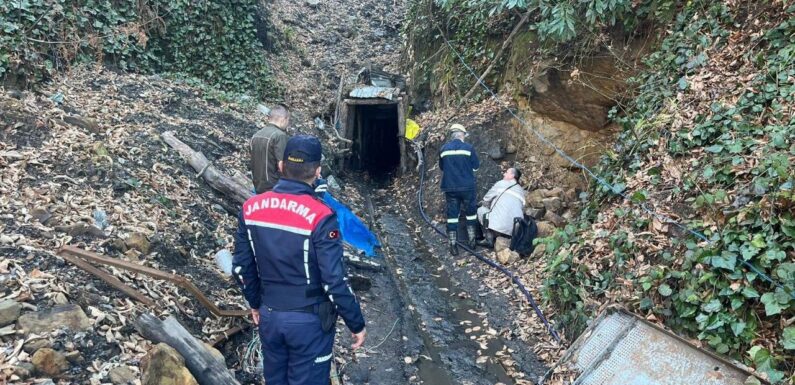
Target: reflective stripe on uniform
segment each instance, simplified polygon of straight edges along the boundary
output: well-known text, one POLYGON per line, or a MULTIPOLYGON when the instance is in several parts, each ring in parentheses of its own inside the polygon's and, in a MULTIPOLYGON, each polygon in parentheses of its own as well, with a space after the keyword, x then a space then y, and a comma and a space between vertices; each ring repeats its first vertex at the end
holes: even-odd
POLYGON ((278 224, 269 222, 250 220, 245 220, 246 225, 250 225, 269 228, 281 230, 293 233, 307 236, 311 234, 311 231, 309 230, 296 227, 278 224))
POLYGON ((466 216, 466 219, 472 221, 477 219, 477 215, 473 215, 469 216, 466 216))
POLYGON ((459 219, 457 218, 448 218, 447 221, 447 223, 458 223, 459 221, 459 219))
POLYGON ((471 156, 471 152, 467 150, 447 150, 449 151, 444 151, 439 155, 442 157, 454 155, 460 155, 471 156))
POLYGON ((256 251, 253 241, 252 235, 250 229, 247 229, 248 237, 250 244, 252 255, 256 257, 256 251))
POLYGON ((307 285, 311 284, 309 269, 308 256, 309 258, 309 240, 308 238, 304 241, 303 245, 303 249, 304 263, 306 277, 307 281, 307 285))
POLYGON ((314 363, 322 363, 331 359, 332 355, 332 353, 328 353, 330 354, 324 356, 318 357, 314 360, 314 363))
POLYGON ((334 303, 334 299, 332 294, 330 294, 329 289, 329 285, 325 285, 324 288, 324 290, 328 296, 330 301, 333 303, 334 303))

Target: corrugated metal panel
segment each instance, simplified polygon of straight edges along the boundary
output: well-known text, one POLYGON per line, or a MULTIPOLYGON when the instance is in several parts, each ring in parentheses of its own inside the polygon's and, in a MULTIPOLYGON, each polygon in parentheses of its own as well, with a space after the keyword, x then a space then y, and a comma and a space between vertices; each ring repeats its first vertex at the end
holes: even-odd
POLYGON ((751 374, 730 361, 700 349, 673 334, 619 308, 612 308, 599 316, 583 335, 578 338, 564 357, 563 362, 581 373, 574 385, 743 385, 751 374))
POLYGON ((362 86, 354 89, 350 92, 349 96, 355 98, 381 98, 389 100, 395 99, 400 93, 400 88, 387 87, 367 86, 362 86))

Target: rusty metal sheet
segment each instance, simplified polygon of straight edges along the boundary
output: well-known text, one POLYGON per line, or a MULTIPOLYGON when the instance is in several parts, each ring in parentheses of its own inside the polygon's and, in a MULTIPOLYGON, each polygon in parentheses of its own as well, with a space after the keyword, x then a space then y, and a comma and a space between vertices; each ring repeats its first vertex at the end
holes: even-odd
POLYGON ((366 99, 371 98, 380 98, 390 100, 392 100, 399 96, 400 92, 400 88, 389 87, 367 86, 360 86, 355 88, 350 92, 349 96, 355 98, 362 98, 366 99))
POLYGON ((699 348, 670 332, 620 308, 613 307, 607 310, 596 319, 577 340, 567 352, 561 363, 577 370, 580 374, 574 385, 743 385, 752 374, 738 363, 699 348))

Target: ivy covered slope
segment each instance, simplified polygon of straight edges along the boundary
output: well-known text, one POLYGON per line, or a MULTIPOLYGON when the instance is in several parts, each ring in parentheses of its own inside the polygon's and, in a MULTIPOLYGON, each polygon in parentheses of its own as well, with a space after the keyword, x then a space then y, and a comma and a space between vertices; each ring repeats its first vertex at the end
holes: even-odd
POLYGON ((224 90, 243 92, 259 96, 269 92, 269 72, 256 26, 257 0, 224 1, 156 0, 152 1, 124 0, 109 1, 93 0, 21 0, 17 1, 0 1, 0 79, 4 84, 19 85, 35 84, 77 63, 101 63, 122 70, 177 73, 201 79, 224 90))
POLYGON ((634 80, 638 93, 627 109, 613 114, 623 129, 613 150, 602 159, 600 174, 612 187, 597 183, 591 188, 591 205, 583 211, 579 227, 572 226, 546 241, 548 264, 545 286, 547 297, 558 310, 558 320, 570 336, 577 335, 604 304, 617 302, 698 340, 712 349, 746 362, 773 383, 791 381, 795 365, 795 103, 795 6, 779 2, 692 1, 682 6, 653 54, 648 56, 645 72, 634 80))

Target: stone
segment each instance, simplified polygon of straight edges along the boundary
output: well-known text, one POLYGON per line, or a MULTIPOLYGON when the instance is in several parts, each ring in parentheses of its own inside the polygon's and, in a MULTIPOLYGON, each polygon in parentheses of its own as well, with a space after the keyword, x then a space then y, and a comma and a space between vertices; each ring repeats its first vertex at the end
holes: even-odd
POLYGON ((68 304, 68 299, 64 293, 60 292, 57 292, 52 298, 53 303, 54 303, 58 305, 63 305, 68 304))
POLYGON ((509 143, 506 147, 505 152, 508 154, 513 154, 517 152, 517 148, 515 144, 511 143, 509 143))
POLYGON ((25 333, 34 333, 39 334, 48 333, 63 328, 69 329, 73 331, 78 331, 92 328, 92 326, 89 319, 81 308, 73 303, 68 305, 56 306, 49 310, 27 313, 20 316, 17 322, 18 328, 25 333))
POLYGON ((51 218, 52 218, 52 214, 46 209, 42 208, 33 208, 35 209, 31 210, 30 215, 35 219, 41 223, 44 224, 51 218))
POLYGON ((198 385, 195 379, 186 367, 182 356, 174 349, 163 343, 159 343, 152 348, 141 361, 142 378, 141 381, 142 385, 198 385))
POLYGON ((24 380, 32 376, 34 372, 35 368, 33 364, 28 362, 21 362, 13 367, 13 373, 19 377, 20 379, 24 380))
POLYGON ((498 253, 505 249, 508 249, 510 246, 510 239, 500 236, 499 236, 495 238, 494 250, 497 254, 498 253))
POLYGON ((125 253, 128 249, 127 245, 126 244, 123 239, 117 238, 113 238, 108 244, 107 242, 107 247, 108 247, 112 250, 113 250, 117 251, 121 253, 125 253))
POLYGON ((566 222, 564 218, 559 215, 554 213, 550 211, 547 211, 544 217, 544 220, 551 222, 554 226, 560 228, 564 226, 565 226, 566 222))
POLYGON ((24 343, 23 348, 24 351, 29 354, 33 354, 36 351, 43 348, 51 348, 53 343, 47 338, 37 338, 24 343))
POLYGON ((57 377, 69 368, 69 364, 66 359, 61 353, 50 348, 43 348, 36 351, 32 357, 31 361, 36 371, 34 372, 52 377, 57 377))
POLYGON ((532 258, 535 259, 541 258, 544 254, 546 249, 546 244, 541 243, 536 245, 535 246, 533 252, 531 255, 532 258))
POLYGON ((107 236, 102 230, 93 225, 88 224, 84 222, 79 222, 72 225, 62 226, 56 226, 55 229, 57 231, 66 233, 71 236, 76 237, 85 235, 98 238, 106 238, 107 236))
POLYGON ((98 134, 102 132, 100 127, 97 121, 93 119, 76 116, 64 116, 63 121, 71 125, 83 128, 93 133, 98 134))
POLYGON ((0 303, 0 328, 16 322, 20 315, 22 307, 18 302, 11 300, 5 300, 0 303))
POLYGON ((64 354, 64 356, 70 363, 75 364, 79 364, 83 362, 84 362, 84 358, 80 352, 75 350, 76 351, 71 351, 64 354))
POLYGON ((495 144, 491 146, 487 152, 488 156, 493 160, 500 160, 504 158, 505 154, 502 150, 499 144, 495 144))
POLYGON ((135 232, 131 234, 125 241, 125 244, 129 250, 130 249, 137 250, 143 254, 148 254, 150 250, 151 245, 145 234, 135 232))
POLYGON ((563 189, 559 187, 554 187, 556 188, 548 189, 540 190, 540 191, 545 198, 549 198, 553 197, 562 198, 564 194, 564 190, 563 189))
POLYGON ((498 262, 504 265, 507 265, 516 261, 520 258, 518 253, 507 248, 506 248, 496 253, 497 258, 498 262))
POLYGON ((545 221, 541 221, 536 223, 538 229, 538 233, 537 238, 544 238, 550 236, 555 232, 556 228, 554 225, 549 222, 545 221))
POLYGON ((535 208, 532 207, 525 210, 525 214, 530 216, 537 220, 539 220, 543 218, 546 212, 546 208, 545 207, 535 208))
POLYGON ((540 190, 533 190, 528 193, 526 197, 526 202, 529 207, 538 208, 545 207, 543 203, 544 196, 540 190))
POLYGON ((547 198, 543 198, 542 201, 544 207, 545 207, 547 212, 558 213, 562 211, 563 207, 563 203, 561 199, 557 197, 551 197, 547 198))
POLYGON ((137 373, 127 366, 119 366, 111 369, 108 374, 108 377, 111 383, 115 385, 129 385, 133 384, 137 378, 137 373))

